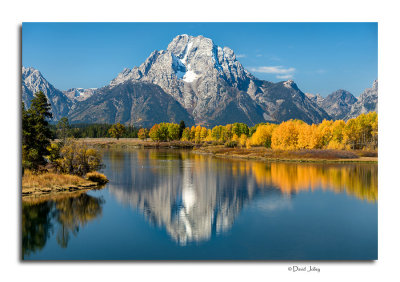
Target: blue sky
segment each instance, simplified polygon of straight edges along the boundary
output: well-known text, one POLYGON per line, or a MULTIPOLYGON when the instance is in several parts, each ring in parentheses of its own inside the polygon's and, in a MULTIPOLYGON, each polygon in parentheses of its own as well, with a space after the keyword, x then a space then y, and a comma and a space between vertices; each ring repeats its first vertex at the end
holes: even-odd
POLYGON ((26 67, 34 67, 40 70, 47 80, 57 88, 64 90, 75 87, 92 88, 107 85, 125 67, 130 68, 138 66, 155 50, 163 50, 176 35, 185 33, 193 36, 202 35, 210 38, 219 46, 227 46, 233 49, 239 60, 245 67, 258 78, 276 82, 292 78, 303 92, 318 93, 325 96, 338 89, 345 89, 357 96, 377 78, 378 66, 378 23, 372 23, 23 23, 22 32, 22 64, 26 67))

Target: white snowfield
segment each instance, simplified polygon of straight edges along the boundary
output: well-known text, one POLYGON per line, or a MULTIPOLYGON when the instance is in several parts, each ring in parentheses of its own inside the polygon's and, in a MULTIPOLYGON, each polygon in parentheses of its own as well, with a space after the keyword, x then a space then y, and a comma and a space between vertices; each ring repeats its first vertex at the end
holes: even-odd
POLYGON ((191 71, 187 71, 183 77, 183 81, 190 83, 197 79, 198 77, 198 76, 195 72, 191 71))

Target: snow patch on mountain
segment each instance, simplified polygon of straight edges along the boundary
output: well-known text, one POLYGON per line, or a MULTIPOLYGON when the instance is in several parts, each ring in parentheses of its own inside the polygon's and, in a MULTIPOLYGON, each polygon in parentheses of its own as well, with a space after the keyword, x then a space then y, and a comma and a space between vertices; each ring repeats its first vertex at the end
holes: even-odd
POLYGON ((193 45, 193 42, 189 42, 187 46, 186 45, 185 53, 184 57, 181 60, 181 61, 185 66, 187 62, 187 57, 189 52, 191 49, 193 45))
POLYGON ((186 72, 183 77, 183 81, 190 83, 197 79, 198 77, 198 75, 193 71, 190 70, 186 72))

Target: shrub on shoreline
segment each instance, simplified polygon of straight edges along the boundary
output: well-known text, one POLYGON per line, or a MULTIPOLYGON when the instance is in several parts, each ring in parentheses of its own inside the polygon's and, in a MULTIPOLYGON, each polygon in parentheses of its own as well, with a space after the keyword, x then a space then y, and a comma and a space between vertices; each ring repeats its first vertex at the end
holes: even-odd
POLYGON ((90 172, 95 171, 102 168, 102 159, 100 154, 98 150, 89 147, 83 142, 78 142, 72 139, 68 139, 66 143, 53 145, 50 148, 50 153, 49 160, 56 165, 58 172, 77 175, 82 176, 90 172))
POLYGON ((94 172, 90 172, 86 174, 86 178, 89 180, 93 182, 95 182, 101 185, 104 184, 106 184, 108 181, 107 177, 103 174, 95 171, 94 172))

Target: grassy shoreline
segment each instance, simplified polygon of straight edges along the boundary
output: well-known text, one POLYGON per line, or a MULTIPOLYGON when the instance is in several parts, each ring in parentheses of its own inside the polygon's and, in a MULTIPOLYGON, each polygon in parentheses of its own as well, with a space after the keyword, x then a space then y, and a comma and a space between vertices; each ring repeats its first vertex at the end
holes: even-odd
POLYGON ((102 187, 99 183, 74 175, 64 174, 59 174, 48 172, 43 173, 39 174, 34 174, 30 171, 26 171, 22 178, 22 193, 21 191, 23 201, 36 199, 44 197, 50 197, 63 194, 63 195, 86 191, 94 189, 98 189, 102 187))
POLYGON ((144 141, 137 138, 122 138, 118 139, 112 138, 81 138, 80 141, 84 141, 88 146, 92 146, 98 148, 130 148, 128 147, 135 148, 162 148, 181 149, 179 148, 186 149, 192 149, 193 147, 200 146, 192 143, 193 142, 183 141, 157 142, 156 142, 149 139, 144 141))
POLYGON ((131 148, 139 148, 148 149, 152 148, 159 149, 192 149, 195 154, 205 154, 220 158, 226 158, 252 160, 287 162, 319 162, 348 163, 352 162, 359 163, 378 163, 377 152, 365 151, 329 150, 305 150, 285 151, 268 149, 264 147, 242 148, 227 148, 222 145, 208 145, 204 146, 185 141, 157 142, 149 140, 145 141, 135 138, 122 138, 118 140, 114 138, 86 138, 82 140, 90 146, 104 148, 120 149, 131 148))
POLYGON ((214 157, 219 158, 238 159, 245 160, 254 160, 272 162, 284 162, 307 163, 378 163, 378 157, 367 157, 359 156, 352 158, 344 158, 339 156, 327 158, 319 155, 325 153, 323 152, 329 150, 319 150, 322 152, 311 153, 307 150, 282 152, 283 151, 277 151, 275 152, 271 149, 269 153, 267 148, 265 153, 255 152, 250 149, 243 149, 248 151, 243 154, 242 152, 234 149, 234 150, 222 152, 218 150, 225 151, 221 148, 209 148, 205 148, 195 149, 193 151, 198 154, 202 154, 211 155, 214 157), (310 153, 305 155, 301 156, 297 153, 310 153))

